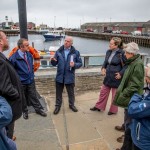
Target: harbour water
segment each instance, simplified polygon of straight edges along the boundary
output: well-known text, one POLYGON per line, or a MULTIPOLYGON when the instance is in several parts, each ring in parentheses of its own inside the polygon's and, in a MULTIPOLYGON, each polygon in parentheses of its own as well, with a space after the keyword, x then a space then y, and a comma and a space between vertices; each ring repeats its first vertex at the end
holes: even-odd
MULTIPOLYGON (((81 54, 96 54, 101 55, 99 54, 104 54, 108 48, 109 44, 109 41, 99 40, 95 39, 91 39, 78 37, 73 37, 74 41, 73 40, 73 44, 77 50, 79 50, 81 54)), ((61 46, 59 45, 63 44, 63 40, 61 41, 45 41, 44 37, 41 35, 30 35, 28 36, 30 44, 32 45, 32 41, 34 43, 34 47, 38 50, 48 50, 50 46, 61 46)), ((7 56, 10 50, 14 48, 17 44, 17 40, 21 37, 17 36, 9 36, 8 39, 10 44, 10 48, 9 50, 5 52, 6 56, 7 56)), ((95 58, 90 58, 90 62, 88 62, 92 65, 97 64, 102 64, 103 60, 103 59, 96 58, 94 57, 95 58)), ((150 55, 150 48, 142 47, 140 47, 140 52, 143 53, 148 53, 149 57, 150 55)))

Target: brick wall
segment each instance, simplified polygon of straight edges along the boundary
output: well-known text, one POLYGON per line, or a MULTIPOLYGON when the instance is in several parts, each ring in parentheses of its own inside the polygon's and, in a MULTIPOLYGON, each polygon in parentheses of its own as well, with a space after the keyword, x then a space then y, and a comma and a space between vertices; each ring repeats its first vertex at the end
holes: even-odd
MULTIPOLYGON (((99 90, 99 89, 102 84, 103 80, 103 76, 100 75, 100 73, 93 72, 95 73, 80 73, 76 74, 75 91, 78 92, 86 91, 91 90, 99 90)), ((53 75, 50 75, 46 76, 41 76, 35 77, 36 87, 38 92, 42 95, 53 93, 55 93, 55 76, 53 75)))

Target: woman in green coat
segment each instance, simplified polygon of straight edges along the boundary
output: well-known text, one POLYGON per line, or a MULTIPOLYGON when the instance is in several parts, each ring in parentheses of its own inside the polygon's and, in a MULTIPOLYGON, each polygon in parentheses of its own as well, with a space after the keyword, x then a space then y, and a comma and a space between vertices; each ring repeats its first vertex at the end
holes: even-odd
POLYGON ((128 115, 127 110, 130 100, 134 93, 142 94, 143 93, 144 81, 144 67, 140 54, 138 54, 139 49, 137 44, 133 42, 126 44, 125 53, 127 60, 125 64, 128 65, 128 66, 125 72, 122 80, 121 83, 118 88, 117 91, 114 101, 114 104, 123 108, 125 108, 125 137, 123 145, 121 148, 122 149, 115 149, 118 150, 132 150, 132 142, 131 135, 129 127, 128 127, 131 122, 131 118, 128 115))

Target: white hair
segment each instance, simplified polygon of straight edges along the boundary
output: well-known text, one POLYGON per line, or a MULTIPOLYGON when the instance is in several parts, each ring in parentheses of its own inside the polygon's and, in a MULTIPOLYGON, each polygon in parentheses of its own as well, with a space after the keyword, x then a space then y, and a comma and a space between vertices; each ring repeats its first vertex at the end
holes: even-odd
POLYGON ((126 52, 131 53, 136 55, 137 53, 138 55, 139 49, 138 44, 134 43, 136 42, 132 42, 127 44, 126 45, 124 49, 126 52))
POLYGON ((66 35, 65 40, 68 39, 70 40, 73 45, 73 38, 71 36, 67 36, 66 35))

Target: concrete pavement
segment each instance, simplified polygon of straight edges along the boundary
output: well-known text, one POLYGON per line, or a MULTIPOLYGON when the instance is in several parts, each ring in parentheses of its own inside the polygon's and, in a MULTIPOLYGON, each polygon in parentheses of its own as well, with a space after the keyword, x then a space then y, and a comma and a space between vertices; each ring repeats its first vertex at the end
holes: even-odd
MULTIPOLYGON (((114 126, 117 125, 121 125, 123 121, 124 111, 122 108, 119 108, 119 111, 117 115, 108 116, 107 113, 109 108, 110 102, 110 98, 105 112, 93 112, 88 109, 94 105, 97 100, 99 95, 99 91, 88 91, 85 93, 80 93, 76 94, 76 105, 79 110, 77 113, 71 111, 68 106, 68 100, 66 92, 63 94, 67 126, 69 146, 69 150, 114 150, 122 145, 116 141, 116 138, 122 135, 122 132, 115 131, 114 126)), ((58 115, 53 115, 53 111, 55 106, 55 95, 46 95, 44 97, 47 103, 48 111, 48 117, 42 117, 34 113, 29 114, 29 119, 25 120, 22 118, 16 121, 15 132, 15 136, 17 136, 16 142, 19 150, 66 150, 66 134, 64 126, 64 122, 63 107, 58 115)))

